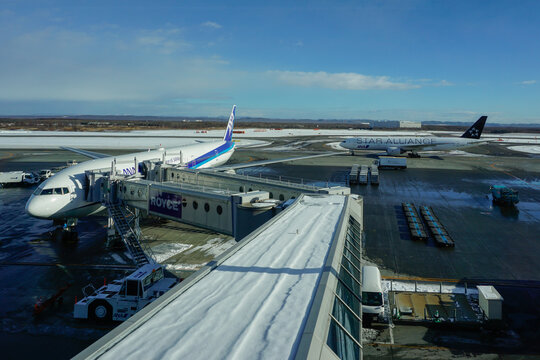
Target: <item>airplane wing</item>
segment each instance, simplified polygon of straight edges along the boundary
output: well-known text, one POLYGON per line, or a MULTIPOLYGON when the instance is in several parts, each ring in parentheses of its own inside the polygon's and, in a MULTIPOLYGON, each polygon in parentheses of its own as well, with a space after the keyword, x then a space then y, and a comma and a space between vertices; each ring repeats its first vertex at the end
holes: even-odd
POLYGON ((110 155, 94 152, 75 148, 67 147, 59 147, 62 149, 86 156, 92 159, 96 159, 103 158, 111 156, 110 155))
POLYGON ((276 159, 269 160, 255 161, 246 163, 226 165, 213 168, 211 169, 215 170, 220 171, 232 170, 251 167, 268 165, 271 164, 300 160, 320 157, 324 157, 338 155, 343 155, 343 152, 331 152, 327 153, 301 156, 288 158, 276 159))

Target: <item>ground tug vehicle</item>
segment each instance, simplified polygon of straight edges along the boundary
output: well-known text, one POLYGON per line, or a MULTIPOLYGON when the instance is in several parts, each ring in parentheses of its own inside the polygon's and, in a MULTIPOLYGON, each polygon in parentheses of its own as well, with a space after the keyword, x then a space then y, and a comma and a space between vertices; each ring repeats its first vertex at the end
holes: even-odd
POLYGON ((91 284, 83 288, 84 298, 74 304, 74 317, 81 319, 93 319, 99 321, 125 321, 141 309, 158 298, 171 288, 177 283, 177 279, 171 278, 165 278, 162 266, 154 263, 144 265, 131 274, 124 278, 105 285, 96 290, 91 284))

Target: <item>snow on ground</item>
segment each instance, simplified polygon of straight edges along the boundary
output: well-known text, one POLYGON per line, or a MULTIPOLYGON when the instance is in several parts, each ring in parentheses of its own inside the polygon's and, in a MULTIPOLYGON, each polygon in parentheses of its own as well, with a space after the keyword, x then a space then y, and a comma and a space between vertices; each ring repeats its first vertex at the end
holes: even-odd
MULTIPOLYGON (((416 292, 431 293, 440 293, 442 289, 442 294, 443 293, 462 294, 478 294, 478 289, 474 286, 468 287, 465 293, 465 288, 463 285, 459 285, 447 283, 442 283, 442 288, 441 287, 441 283, 431 282, 422 282, 418 281, 416 285, 416 292)), ((402 291, 415 292, 415 281, 386 280, 382 280, 383 289, 385 292, 392 291, 402 291)))
POLYGON ((293 142, 282 146, 274 147, 266 149, 266 151, 285 151, 296 150, 304 148, 312 144, 317 143, 325 141, 321 139, 317 139, 315 140, 309 140, 293 142))
POLYGON ((285 359, 295 355, 298 337, 303 330, 305 316, 309 310, 344 203, 344 197, 337 195, 323 196, 304 196, 303 200, 292 206, 252 240, 199 281, 124 338, 100 357, 104 359, 133 358, 156 359, 220 359, 224 358, 241 359, 285 359))
POLYGON ((452 150, 448 151, 418 151, 423 155, 448 155, 455 156, 474 157, 486 157, 489 155, 471 153, 461 150, 452 150))
POLYGON ((379 334, 379 331, 372 328, 362 328, 362 343, 364 344, 369 343, 373 343, 376 339, 379 334))
POLYGON ((211 256, 216 257, 222 254, 226 250, 236 244, 236 240, 232 239, 228 241, 224 241, 224 239, 220 238, 215 238, 208 240, 206 244, 194 247, 186 252, 186 255, 199 251, 203 252, 207 255, 211 256))
POLYGON ((518 151, 528 153, 536 154, 540 154, 540 145, 538 146, 531 146, 521 145, 519 146, 510 146, 507 148, 511 150, 518 151))
MULTIPOLYGON (((113 133, 101 134, 101 136, 85 133, 76 133, 72 136, 60 135, 59 132, 50 132, 48 136, 30 134, 23 136, 8 136, 0 134, 0 149, 57 149, 61 147, 69 147, 98 150, 117 149, 137 149, 142 150, 182 146, 197 144, 196 137, 187 138, 160 136, 144 136, 138 137, 113 133)), ((252 147, 269 145, 270 143, 266 141, 246 139, 242 139, 235 142, 238 148, 252 147)), ((219 140, 209 138, 204 140, 209 142, 219 140)))
POLYGON ((153 255, 154 260, 158 263, 163 263, 168 259, 186 250, 190 249, 193 246, 189 244, 175 243, 165 243, 157 245, 151 248, 153 255))
POLYGON ((167 270, 186 271, 194 271, 198 270, 207 264, 208 263, 194 264, 186 264, 178 263, 176 264, 164 264, 164 265, 167 270))

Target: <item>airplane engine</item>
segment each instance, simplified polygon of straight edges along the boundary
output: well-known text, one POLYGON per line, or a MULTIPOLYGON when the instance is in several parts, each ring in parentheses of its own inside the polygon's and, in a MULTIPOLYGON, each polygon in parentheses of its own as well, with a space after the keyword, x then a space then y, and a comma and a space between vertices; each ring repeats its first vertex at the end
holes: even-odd
POLYGON ((388 155, 393 155, 391 156, 400 155, 402 153, 401 149, 398 147, 390 147, 386 149, 388 150, 387 151, 388 155))

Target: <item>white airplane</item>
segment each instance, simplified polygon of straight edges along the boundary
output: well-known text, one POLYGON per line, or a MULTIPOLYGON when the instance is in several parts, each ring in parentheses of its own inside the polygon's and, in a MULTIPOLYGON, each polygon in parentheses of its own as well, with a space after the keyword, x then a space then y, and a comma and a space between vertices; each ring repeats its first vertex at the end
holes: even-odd
MULTIPOLYGON (((92 202, 86 201, 86 171, 113 170, 117 173, 132 175, 141 170, 144 161, 163 161, 167 164, 184 166, 193 169, 216 167, 226 163, 232 155, 235 149, 235 144, 232 140, 235 116, 236 104, 232 109, 224 137, 222 141, 206 142, 186 146, 135 153, 117 156, 113 156, 72 148, 63 148, 89 157, 93 159, 67 168, 46 180, 36 189, 27 202, 26 207, 26 212, 33 217, 53 220, 58 223, 71 224, 76 223, 76 219, 88 216, 99 212, 105 209, 101 202, 92 202)), ((334 155, 337 153, 323 153, 325 154, 307 155, 284 159, 266 160, 220 167, 220 170, 236 169, 302 159, 334 155)))
POLYGON ((413 155, 418 151, 445 150, 449 150, 474 146, 487 142, 479 140, 488 116, 481 116, 468 130, 459 137, 408 137, 398 136, 376 137, 364 137, 350 138, 345 140, 340 143, 341 147, 348 149, 354 154, 354 150, 384 150, 390 155, 397 155, 412 151, 413 155))
POLYGON ((75 219, 94 214, 105 209, 100 202, 89 202, 85 200, 86 171, 108 169, 115 168, 116 173, 131 175, 135 174, 135 160, 139 169, 145 160, 163 161, 167 164, 175 165, 180 164, 193 169, 213 167, 226 163, 232 155, 236 147, 232 139, 236 105, 232 109, 224 137, 222 141, 200 143, 186 146, 135 153, 117 156, 112 156, 71 148, 66 149, 85 155, 94 159, 67 168, 46 180, 36 189, 27 202, 25 210, 28 214, 37 218, 57 220, 75 219))

